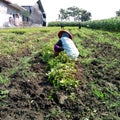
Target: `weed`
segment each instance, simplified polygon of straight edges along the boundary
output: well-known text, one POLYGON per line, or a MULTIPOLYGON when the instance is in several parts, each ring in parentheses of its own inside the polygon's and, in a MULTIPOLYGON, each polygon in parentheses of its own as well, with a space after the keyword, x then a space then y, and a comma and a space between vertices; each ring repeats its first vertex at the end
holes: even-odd
POLYGON ((71 92, 73 93, 70 93, 69 98, 74 101, 75 101, 77 97, 76 97, 75 93, 71 92))
POLYGON ((49 114, 45 116, 45 120, 50 120, 50 118, 57 116, 59 117, 65 113, 60 109, 62 108, 58 107, 57 108, 53 108, 49 114))
POLYGON ((104 100, 106 96, 105 93, 103 93, 100 89, 100 87, 99 89, 95 83, 91 83, 92 90, 94 94, 95 95, 99 98, 103 100, 103 98, 104 100))
POLYGON ((93 92, 98 98, 103 99, 105 98, 105 94, 103 93, 99 90, 94 88, 93 91, 93 92))
POLYGON ((6 98, 9 92, 8 90, 0 90, 0 100, 6 98))
POLYGON ((16 31, 12 31, 12 33, 19 34, 21 35, 25 33, 25 31, 18 30, 16 31))
POLYGON ((55 91, 51 90, 48 96, 49 101, 50 100, 53 100, 53 96, 54 92, 55 91))
POLYGON ((5 76, 1 74, 0 75, 0 84, 8 84, 9 83, 9 79, 5 76))

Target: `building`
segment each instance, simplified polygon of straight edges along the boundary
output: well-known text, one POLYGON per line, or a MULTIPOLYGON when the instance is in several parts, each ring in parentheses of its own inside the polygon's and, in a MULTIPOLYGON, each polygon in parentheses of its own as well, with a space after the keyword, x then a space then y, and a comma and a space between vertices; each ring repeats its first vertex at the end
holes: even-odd
POLYGON ((21 6, 24 7, 26 10, 27 8, 28 14, 27 12, 24 16, 23 14, 23 19, 24 23, 29 23, 31 25, 35 25, 46 26, 46 15, 42 4, 40 0, 39 0, 34 4, 36 5, 30 6, 21 6))
POLYGON ((0 28, 9 27, 17 27, 27 25, 34 25, 36 24, 40 26, 46 26, 46 15, 43 8, 42 4, 40 0, 36 1, 38 2, 34 4, 36 5, 30 6, 20 6, 16 4, 11 3, 9 0, 0 0, 0 28))
POLYGON ((21 26, 22 24, 22 14, 25 10, 26 12, 26 9, 16 4, 11 3, 9 0, 0 0, 0 26, 1 28, 8 27, 12 27, 21 26))

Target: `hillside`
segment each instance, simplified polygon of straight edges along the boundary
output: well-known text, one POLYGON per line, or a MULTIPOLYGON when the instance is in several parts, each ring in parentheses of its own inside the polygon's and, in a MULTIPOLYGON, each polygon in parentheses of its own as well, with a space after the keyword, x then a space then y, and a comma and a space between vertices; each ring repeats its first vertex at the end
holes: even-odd
POLYGON ((76 27, 66 27, 65 29, 69 30, 74 36, 74 40, 79 50, 80 54, 78 61, 70 61, 68 57, 63 52, 59 57, 55 58, 53 51, 53 47, 54 43, 58 40, 57 34, 60 28, 56 27, 43 27, 41 28, 25 28, 1 29, 0 34, 0 89, 0 120, 120 120, 120 33, 116 32, 111 32, 98 30, 86 29, 85 28, 79 29, 76 27), (75 81, 78 83, 77 87, 73 85, 75 84, 72 80, 68 83, 63 83, 62 85, 58 82, 58 85, 55 80, 61 80, 61 76, 63 77, 68 72, 69 77, 73 76, 75 81), (62 64, 62 68, 55 69, 58 64, 62 64), (63 67, 65 71, 60 73, 59 76, 56 75, 59 70, 63 71, 63 67), (66 66, 67 68, 69 64, 69 70, 64 67, 66 66), (54 74, 51 73, 55 68, 54 74))

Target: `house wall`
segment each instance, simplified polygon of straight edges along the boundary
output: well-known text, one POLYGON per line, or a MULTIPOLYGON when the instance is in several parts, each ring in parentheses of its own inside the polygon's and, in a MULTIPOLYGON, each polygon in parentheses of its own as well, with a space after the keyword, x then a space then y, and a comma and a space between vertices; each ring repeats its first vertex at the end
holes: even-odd
POLYGON ((42 11, 44 11, 42 5, 40 6, 39 7, 38 3, 37 3, 32 6, 21 6, 24 8, 28 10, 28 15, 29 13, 28 17, 27 17, 23 15, 23 21, 25 24, 23 25, 30 25, 35 26, 33 25, 42 26, 46 26, 46 16, 45 12, 42 11), (42 10, 40 9, 42 6, 42 10))
POLYGON ((0 2, 0 13, 4 14, 7 13, 7 5, 5 4, 1 1, 0 2))
POLYGON ((42 11, 41 11, 40 7, 42 6, 39 6, 36 2, 36 4, 32 6, 28 6, 24 7, 23 8, 29 7, 29 11, 28 9, 29 15, 26 16, 26 11, 23 9, 22 10, 17 7, 16 5, 11 3, 11 4, 1 1, 0 2, 0 28, 7 27, 14 27, 18 26, 25 25, 24 23, 27 23, 29 25, 33 25, 46 26, 46 16, 44 12, 43 12, 45 10, 41 9, 44 10, 42 11))
POLYGON ((16 9, 1 1, 0 2, 0 27, 14 27, 15 26, 13 22, 13 26, 11 23, 10 25, 10 19, 14 20, 15 21, 14 17, 13 19, 13 15, 14 15, 18 14, 19 16, 19 21, 17 17, 16 21, 17 23, 17 19, 21 25, 22 19, 22 17, 19 10, 16 9))
POLYGON ((7 7, 4 3, 0 1, 0 27, 3 27, 4 22, 7 22, 9 18, 10 17, 6 14, 7 12, 7 7))
POLYGON ((37 24, 42 26, 43 22, 43 18, 42 13, 39 9, 37 2, 33 7, 32 5, 31 12, 30 17, 29 17, 32 24, 37 24))

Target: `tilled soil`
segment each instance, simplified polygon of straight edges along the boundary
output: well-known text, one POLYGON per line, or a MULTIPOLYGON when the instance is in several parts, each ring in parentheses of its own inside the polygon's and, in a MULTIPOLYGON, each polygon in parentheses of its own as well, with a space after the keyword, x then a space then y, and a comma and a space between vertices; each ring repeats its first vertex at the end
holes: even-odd
MULTIPOLYGON (((73 100, 68 99, 67 95, 68 95, 70 91, 66 91, 65 89, 57 91, 55 90, 51 84, 50 84, 46 75, 46 63, 45 63, 41 60, 41 56, 35 56, 30 62, 31 66, 32 67, 27 70, 32 72, 34 71, 37 75, 36 77, 28 78, 23 76, 22 71, 22 69, 18 71, 10 76, 10 83, 7 85, 3 86, 1 85, 2 88, 9 90, 8 98, 4 101, 0 101, 6 105, 1 107, 0 108, 0 114, 1 120, 43 120, 48 118, 46 117, 50 115, 50 117, 49 118, 54 120, 59 119, 63 119, 61 120, 67 119, 65 115, 65 114, 62 113, 63 110, 69 110, 74 113, 75 110, 77 112, 73 115, 72 119, 76 119, 79 118, 77 114, 78 111, 79 113, 78 103, 73 100), (50 112, 59 110, 58 112, 59 116, 50 112), (51 95, 53 99, 49 99, 50 94, 51 95), (59 113, 60 109, 61 108, 61 113, 59 113), (52 95, 51 93, 52 90, 52 95)), ((9 67, 13 67, 11 65, 11 59, 6 59, 6 57, 1 57, 1 69, 5 69, 9 67)), ((76 74, 76 79, 81 79, 82 75, 82 70, 79 64, 76 61, 76 68, 78 72, 76 74)), ((78 89, 75 90, 73 89, 76 93, 77 95, 81 95, 82 91, 78 89)), ((24 54, 23 56, 30 52, 29 51, 25 49, 23 53, 24 54)), ((15 55, 14 58, 15 59, 20 55, 17 55, 17 57, 15 55)), ((81 82, 83 84, 84 84, 84 80, 83 83, 81 82)), ((80 103, 82 103, 81 100, 80 103)), ((22 55, 21 53, 20 56, 22 55)))
MULTIPOLYGON (((113 76, 114 72, 111 68, 108 72, 103 71, 103 64, 96 60, 92 61, 91 65, 87 66, 82 66, 78 60, 75 64, 77 71, 75 76, 77 80, 81 80, 79 88, 74 88, 70 90, 67 90, 64 88, 57 90, 52 85, 48 80, 46 73, 47 73, 47 68, 46 70, 47 63, 43 62, 41 58, 43 56, 39 55, 33 57, 30 61, 31 67, 25 69, 28 72, 33 72, 37 75, 31 77, 23 75, 23 69, 18 69, 16 72, 9 76, 10 82, 6 85, 0 85, 1 90, 6 89, 9 91, 8 97, 4 99, 0 99, 1 104, 0 111, 0 120, 119 120, 120 116, 120 108, 118 107, 108 107, 110 104, 105 103, 106 100, 103 98, 101 98, 105 96, 95 96, 92 91, 94 87, 92 89, 91 81, 96 78, 101 80, 95 83, 104 88, 108 87, 113 88, 117 90, 119 88, 120 82, 119 83, 120 78, 119 74, 114 75, 113 76), (88 69, 86 72, 85 67, 88 69)), ((4 71, 7 69, 14 67, 14 63, 17 62, 19 57, 29 56, 31 54, 28 48, 24 50, 10 58, 5 56, 0 56, 0 72, 4 71)), ((108 55, 109 57, 112 53, 119 60, 119 52, 117 56, 116 55, 112 48, 108 45, 101 46, 101 44, 96 47, 101 49, 95 52, 94 57, 98 58, 101 56, 108 55), (109 52, 110 49, 111 54, 109 52)), ((110 99, 115 102, 114 94, 110 99)), ((84 44, 87 46, 89 43, 84 44)), ((103 89, 103 91, 107 89, 103 89)))

